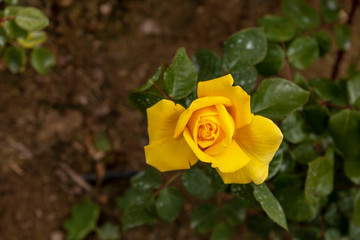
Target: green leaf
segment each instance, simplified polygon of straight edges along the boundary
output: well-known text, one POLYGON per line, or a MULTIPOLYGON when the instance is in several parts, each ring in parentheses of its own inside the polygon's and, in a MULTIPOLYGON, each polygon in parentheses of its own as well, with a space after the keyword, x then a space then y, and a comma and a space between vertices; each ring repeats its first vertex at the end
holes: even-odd
POLYGON ((318 204, 310 204, 305 198, 304 192, 302 190, 289 186, 289 187, 281 189, 282 190, 275 193, 282 206, 286 214, 286 216, 289 220, 301 222, 299 221, 309 221, 315 218, 317 214, 318 210, 318 204))
POLYGON ((338 83, 333 82, 331 79, 325 78, 321 78, 317 77, 319 78, 314 78, 310 80, 310 85, 314 87, 315 89, 316 94, 321 98, 326 101, 329 101, 338 104, 343 105, 347 103, 346 94, 346 86, 345 86, 346 82, 345 81, 341 81, 338 83), (341 84, 344 82, 345 84, 341 84))
POLYGON ((257 71, 255 67, 253 66, 235 66, 230 72, 232 75, 234 79, 234 85, 242 87, 244 91, 245 91, 249 94, 253 91, 256 85, 257 79, 257 71))
POLYGON ((307 80, 301 73, 297 72, 296 72, 294 76, 294 83, 296 84, 305 90, 308 91, 310 90, 310 88, 309 84, 307 80))
POLYGON ((264 183, 260 185, 253 185, 254 189, 254 196, 268 216, 269 216, 269 218, 282 227, 287 230, 287 226, 286 217, 282 207, 265 183, 264 183))
MULTIPOLYGON (((251 215, 247 218, 246 225, 247 229, 256 234, 256 235, 261 237, 261 239, 267 239, 269 235, 270 237, 270 232, 275 232, 274 229, 277 228, 279 228, 274 224, 275 223, 268 218, 268 217, 261 215, 251 215)), ((255 238, 253 239, 257 239, 259 238, 255 238)))
POLYGON ((297 69, 301 69, 302 70, 307 68, 313 64, 319 57, 319 47, 317 42, 314 38, 310 37, 299 37, 292 41, 288 49, 287 54, 291 65, 297 69))
POLYGON ((276 190, 280 189, 287 188, 291 187, 295 189, 299 189, 301 188, 303 184, 303 180, 299 174, 293 173, 289 173, 281 172, 281 173, 277 175, 274 179, 274 185, 276 190))
POLYGON ((303 226, 297 226, 299 227, 294 227, 289 231, 292 233, 293 237, 294 240, 320 240, 324 239, 321 237, 321 231, 319 227, 309 226, 301 227, 303 226))
POLYGON ((307 164, 312 161, 318 156, 314 148, 314 145, 310 143, 302 143, 304 144, 297 145, 293 150, 294 155, 297 162, 303 164, 307 164))
POLYGON ((99 239, 100 240, 119 240, 120 238, 120 231, 118 226, 109 222, 107 222, 104 224, 99 228, 98 228, 96 232, 99 239))
MULTIPOLYGON (((360 168, 359 153, 357 154, 349 153, 349 154, 344 160, 344 166, 345 174, 352 182, 356 184, 360 184, 360 168)), ((356 149, 353 150, 356 151, 356 149)), ((358 125, 359 127, 359 122, 358 125)))
POLYGON ((230 72, 235 66, 245 66, 254 65, 262 61, 266 55, 267 43, 264 31, 262 28, 252 28, 250 29, 243 30, 232 35, 227 39, 224 45, 223 54, 223 60, 222 58, 224 69, 230 72))
POLYGON ((174 59, 172 64, 166 71, 164 75, 164 84, 165 82, 164 88, 165 92, 169 94, 169 96, 175 99, 180 99, 185 97, 191 93, 197 82, 197 72, 195 67, 192 63, 188 57, 184 48, 182 48, 177 51, 174 59))
POLYGON ((191 221, 190 219, 191 227, 197 232, 202 233, 206 233, 212 230, 219 217, 219 212, 217 206, 212 203, 205 203, 196 207, 193 211, 191 215, 191 221))
POLYGON ((124 210, 130 206, 133 205, 140 205, 148 203, 151 199, 152 198, 152 194, 150 191, 142 192, 137 190, 133 188, 130 188, 126 190, 123 195, 117 198, 116 201, 117 206, 121 209, 124 210))
POLYGON ((4 10, 4 16, 8 18, 10 18, 16 16, 17 12, 23 7, 17 6, 7 6, 4 10))
POLYGON ((246 212, 242 204, 240 199, 236 197, 233 198, 224 203, 223 208, 223 214, 225 218, 228 223, 234 226, 240 225, 245 219, 246 215, 246 212))
POLYGON ((359 162, 360 152, 358 151, 358 147, 360 144, 360 114, 359 112, 347 109, 344 109, 330 117, 329 126, 332 137, 336 145, 346 156, 344 160, 344 164, 345 172, 346 176, 350 178, 355 184, 360 184, 360 160, 359 162))
POLYGON ((351 44, 351 32, 348 26, 336 26, 334 30, 336 42, 340 50, 347 50, 350 48, 351 44))
POLYGON ((93 139, 95 148, 98 150, 102 151, 107 152, 112 150, 112 147, 111 142, 108 136, 105 132, 96 132, 93 139))
POLYGON ((157 198, 155 203, 158 216, 162 219, 169 222, 174 221, 177 217, 178 216, 181 209, 183 199, 180 191, 174 187, 168 187, 166 188, 160 192, 159 197, 157 198))
POLYGON ((163 82, 164 74, 167 68, 168 67, 164 64, 162 64, 157 70, 153 76, 144 84, 135 90, 134 91, 135 93, 142 92, 148 90, 151 92, 155 93, 159 93, 159 90, 154 87, 154 83, 157 83, 155 84, 159 86, 158 87, 162 88, 163 82))
POLYGON ((351 240, 358 240, 360 237, 360 227, 356 225, 351 221, 350 220, 349 227, 349 236, 351 240))
POLYGON ((295 112, 291 114, 286 118, 284 120, 282 123, 281 127, 284 137, 287 141, 292 143, 297 144, 304 141, 307 137, 307 133, 305 131, 305 127, 301 116, 299 112, 295 112))
POLYGON ((305 104, 309 96, 309 93, 291 82, 284 79, 276 78, 270 78, 262 81, 256 93, 252 97, 251 102, 251 106, 252 112, 272 119, 273 120, 280 120, 284 118, 289 114, 304 104, 305 104))
POLYGON ((151 224, 155 223, 156 219, 156 215, 155 206, 153 201, 151 201, 141 204, 133 204, 126 208, 121 218, 124 230, 146 224, 151 224))
POLYGON ((339 11, 340 11, 338 4, 336 1, 337 0, 321 0, 321 10, 323 17, 326 22, 333 22, 337 20, 339 15, 339 11))
POLYGON ((336 203, 331 203, 328 207, 324 215, 324 219, 329 226, 335 227, 339 225, 341 218, 340 212, 338 210, 336 203))
POLYGON ((266 57, 265 58, 262 62, 256 65, 257 70, 260 74, 266 76, 275 75, 284 68, 285 62, 285 55, 283 49, 277 44, 273 43, 269 43, 266 57))
POLYGON ((146 114, 146 109, 154 105, 159 101, 163 99, 164 97, 159 95, 159 94, 151 92, 135 92, 131 94, 130 94, 128 98, 128 100, 129 104, 140 111, 144 114, 146 114))
POLYGON ((223 222, 218 224, 217 224, 211 236, 210 240, 231 240, 235 232, 235 230, 229 225, 223 222))
POLYGON ((36 8, 32 7, 23 7, 16 13, 16 17, 15 20, 17 24, 18 25, 22 28, 28 31, 37 31, 41 30, 47 26, 49 22, 48 18, 46 16, 43 12, 36 8))
POLYGON ((55 58, 51 52, 46 48, 42 47, 40 47, 34 49, 31 54, 31 64, 34 69, 39 73, 44 75, 47 73, 55 66, 56 62, 55 58))
POLYGON ((40 45, 41 44, 45 41, 46 41, 47 37, 46 33, 42 31, 37 31, 33 32, 29 32, 26 37, 27 38, 18 38, 17 41, 22 47, 26 49, 33 48, 40 45))
POLYGON ((291 39, 295 36, 296 30, 296 28, 293 23, 289 21, 285 18, 280 16, 272 15, 267 15, 259 20, 258 21, 258 25, 262 27, 264 27, 266 36, 269 41, 281 42, 285 42, 291 39))
POLYGON ((192 195, 198 198, 202 199, 206 199, 210 198, 214 195, 215 191, 212 186, 212 183, 210 177, 205 174, 204 171, 198 168, 191 168, 184 173, 181 178, 184 186, 187 191, 188 192, 192 195))
POLYGON ((312 37, 317 41, 319 48, 319 56, 322 57, 328 53, 331 49, 332 43, 331 39, 329 35, 326 31, 319 31, 314 33, 313 32, 312 37))
POLYGON ((269 180, 275 176, 279 171, 282 165, 283 159, 283 150, 281 150, 279 149, 276 153, 269 165, 269 174, 267 178, 267 180, 269 180))
POLYGON ((0 25, 0 53, 1 55, 2 51, 4 48, 6 44, 7 40, 6 33, 4 29, 4 27, 3 29, 0 25))
POLYGON ((9 47, 5 50, 4 57, 5 61, 8 68, 12 73, 19 73, 24 70, 25 66, 26 60, 25 50, 17 47, 9 47))
POLYGON ((207 176, 210 178, 212 187, 215 191, 224 191, 227 187, 226 183, 225 185, 221 177, 217 171, 213 168, 212 168, 210 164, 209 164, 204 167, 204 170, 207 176))
POLYGON ((354 203, 354 208, 352 220, 355 225, 357 225, 357 227, 360 227, 360 190, 358 190, 358 192, 355 198, 354 203))
POLYGON ((100 207, 96 204, 95 204, 89 199, 85 199, 81 204, 73 206, 72 210, 72 214, 71 218, 66 221, 64 227, 67 232, 67 240, 80 240, 85 238, 91 231, 95 230, 97 221, 100 213, 100 207))
POLYGON ((338 198, 337 205, 337 206, 342 214, 349 219, 353 216, 354 204, 356 196, 358 192, 357 189, 353 188, 350 188, 350 189, 339 191, 337 191, 338 198))
POLYGON ((19 0, 5 0, 4 2, 7 4, 15 5, 18 4, 19 0))
POLYGON ((198 81, 204 81, 209 80, 220 77, 221 76, 223 72, 222 65, 220 59, 213 51, 205 49, 202 49, 195 53, 193 57, 193 62, 198 73, 198 81))
POLYGON ((347 93, 348 99, 350 104, 353 105, 360 99, 360 74, 357 74, 353 76, 347 81, 347 93))
POLYGON ((14 20, 7 20, 9 21, 5 21, 4 27, 7 34, 8 35, 13 39, 26 38, 26 37, 28 33, 27 31, 21 28, 16 24, 14 20))
POLYGON ((284 15, 295 23, 302 29, 312 29, 318 27, 320 23, 320 18, 318 14, 315 10, 304 3, 303 1, 299 0, 284 0, 282 6, 282 11, 284 15))
POLYGON ((306 179, 305 186, 305 197, 309 202, 313 202, 318 201, 319 197, 325 197, 329 195, 333 191, 334 177, 334 165, 332 161, 326 157, 321 157, 316 159, 309 163, 309 166, 306 179))
POLYGON ((327 130, 329 118, 329 111, 326 107, 317 105, 309 105, 304 108, 304 112, 305 118, 306 123, 311 126, 312 130, 317 134, 321 134, 325 132, 327 130))
POLYGON ((241 200, 242 204, 243 204, 248 207, 259 208, 259 205, 257 201, 254 196, 253 191, 253 187, 249 184, 232 184, 231 187, 231 192, 241 200))
POLYGON ((149 168, 145 170, 135 175, 135 176, 131 178, 131 186, 139 191, 143 191, 143 192, 151 190, 160 188, 162 184, 162 180, 160 175, 152 168, 149 168))

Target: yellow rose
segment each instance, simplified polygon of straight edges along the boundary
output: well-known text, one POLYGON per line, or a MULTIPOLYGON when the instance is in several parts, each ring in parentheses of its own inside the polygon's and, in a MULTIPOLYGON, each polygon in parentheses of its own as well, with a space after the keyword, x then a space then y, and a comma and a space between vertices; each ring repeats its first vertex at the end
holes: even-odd
POLYGON ((223 77, 203 82, 199 82, 197 91, 198 99, 194 100, 187 109, 169 100, 162 100, 153 106, 147 109, 149 141, 149 145, 145 146, 146 162, 161 171, 169 171, 189 168, 199 160, 208 163, 217 170, 225 183, 250 183, 261 184, 267 178, 269 164, 280 145, 283 138, 281 131, 270 119, 260 116, 254 116, 250 109, 250 97, 240 86, 233 86, 233 79, 230 74, 223 77))

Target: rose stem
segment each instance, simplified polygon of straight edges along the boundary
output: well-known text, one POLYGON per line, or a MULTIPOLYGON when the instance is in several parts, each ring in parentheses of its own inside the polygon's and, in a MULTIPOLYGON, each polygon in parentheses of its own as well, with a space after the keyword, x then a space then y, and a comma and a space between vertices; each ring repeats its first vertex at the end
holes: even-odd
MULTIPOLYGON (((345 51, 341 49, 339 49, 337 53, 337 57, 333 68, 332 74, 332 78, 335 82, 338 76, 339 70, 345 51)), ((347 26, 351 27, 355 14, 357 8, 359 3, 359 0, 353 0, 352 2, 352 6, 347 23, 347 26)))
POLYGON ((148 81, 156 88, 167 98, 172 101, 174 101, 170 96, 163 91, 164 90, 160 88, 156 83, 151 80, 148 81))
POLYGON ((287 71, 288 77, 291 82, 293 82, 293 78, 291 68, 289 62, 288 56, 286 54, 286 47, 284 42, 281 42, 282 47, 285 53, 285 66, 287 71))

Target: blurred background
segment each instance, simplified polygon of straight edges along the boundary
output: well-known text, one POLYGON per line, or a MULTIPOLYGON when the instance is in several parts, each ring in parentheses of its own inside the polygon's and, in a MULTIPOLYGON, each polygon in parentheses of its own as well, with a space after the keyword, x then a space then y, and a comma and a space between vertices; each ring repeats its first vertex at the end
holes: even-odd
MULTIPOLYGON (((106 170, 135 171, 146 168, 143 147, 147 144, 146 117, 128 105, 126 99, 130 92, 145 82, 156 70, 161 63, 170 63, 177 49, 184 46, 190 56, 202 48, 212 49, 220 55, 223 42, 232 34, 242 29, 255 26, 257 19, 267 14, 281 14, 281 0, 166 0, 22 0, 19 5, 39 7, 50 18, 50 25, 45 30, 49 36, 45 44, 56 56, 57 64, 53 71, 43 77, 29 67, 23 73, 16 75, 10 73, 1 58, 0 68, 0 240, 50 239, 55 240, 65 239, 63 224, 70 214, 72 206, 88 195, 102 206, 101 219, 110 219, 114 222, 120 224, 121 211, 116 207, 115 200, 129 184, 127 178, 114 180, 95 185, 85 183, 78 179, 87 174, 94 174, 101 178, 106 170), (96 150, 95 144, 104 144, 110 146, 105 152, 96 150)), ((189 226, 189 210, 193 205, 190 197, 184 200, 184 210, 174 223, 159 222, 152 226, 146 226, 130 230, 121 239, 209 239, 208 235, 197 235, 189 226)), ((331 69, 326 69, 335 61, 334 54, 330 54, 303 73, 308 78, 320 74, 330 77, 331 69)), ((351 62, 359 51, 360 24, 354 24, 352 52, 346 54, 345 61, 351 62)), ((351 0, 339 1, 344 20, 351 4, 351 0)), ((246 230, 241 226, 234 239, 255 239, 246 237, 246 230)), ((318 9, 320 0, 307 2, 318 9)), ((354 21, 359 23, 359 14, 354 21)), ((97 239, 92 235, 87 239, 97 239)))

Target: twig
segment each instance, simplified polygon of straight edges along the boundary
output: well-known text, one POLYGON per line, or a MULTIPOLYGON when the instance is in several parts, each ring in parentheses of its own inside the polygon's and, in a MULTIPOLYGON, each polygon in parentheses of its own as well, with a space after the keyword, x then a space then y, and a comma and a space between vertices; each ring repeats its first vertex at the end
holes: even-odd
MULTIPOLYGON (((293 78, 292 72, 291 69, 287 55, 285 57, 285 65, 287 72, 289 80, 292 82, 294 81, 293 78)), ((284 42, 281 42, 282 47, 284 51, 285 53, 286 51, 286 47, 284 42)))
POLYGON ((33 157, 33 153, 22 143, 17 141, 13 138, 12 137, 8 137, 7 140, 10 146, 15 149, 22 153, 23 157, 26 159, 32 159, 33 157))
POLYGON ((14 172, 20 176, 23 176, 24 172, 22 168, 17 164, 13 161, 10 161, 8 164, 8 165, 14 172))
POLYGON ((89 192, 92 188, 83 178, 66 164, 64 163, 62 163, 60 164, 61 170, 62 168, 73 181, 74 182, 86 191, 88 191, 89 192))
MULTIPOLYGON (((345 51, 341 49, 342 50, 338 50, 337 56, 333 69, 332 74, 332 78, 335 82, 337 79, 341 63, 342 62, 345 51)), ((349 27, 352 25, 356 11, 357 8, 359 4, 359 0, 353 0, 352 2, 352 6, 347 23, 346 23, 349 27)))
POLYGON ((336 108, 343 109, 358 110, 354 107, 349 105, 347 106, 340 105, 331 103, 329 102, 323 101, 318 104, 328 107, 331 107, 336 108))
POLYGON ((160 191, 164 189, 177 179, 180 175, 181 177, 182 172, 178 172, 172 176, 162 187, 153 194, 152 198, 155 198, 160 192, 160 191))
POLYGON ((321 234, 321 238, 324 239, 325 239, 325 220, 323 215, 321 212, 320 221, 321 234))
POLYGON ((156 88, 167 98, 172 101, 175 101, 167 94, 166 94, 164 90, 159 87, 156 83, 149 79, 149 82, 156 88))

